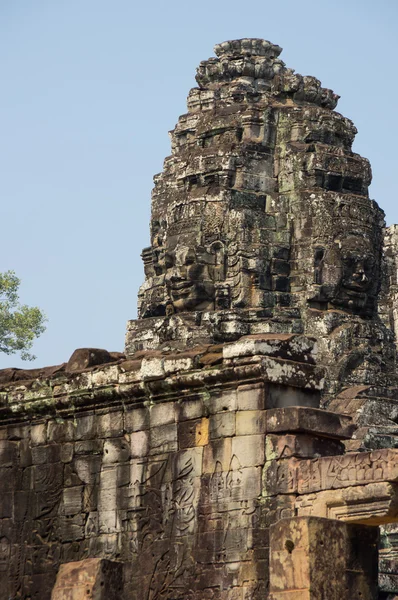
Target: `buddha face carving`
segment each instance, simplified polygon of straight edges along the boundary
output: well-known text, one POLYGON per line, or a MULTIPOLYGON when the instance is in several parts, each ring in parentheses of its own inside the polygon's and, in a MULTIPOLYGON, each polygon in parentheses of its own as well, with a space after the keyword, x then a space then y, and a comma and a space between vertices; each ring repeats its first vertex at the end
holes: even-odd
POLYGON ((375 252, 370 240, 362 236, 352 234, 341 240, 335 240, 331 248, 325 250, 318 248, 315 252, 315 283, 320 284, 319 293, 311 300, 330 304, 343 309, 347 309, 351 312, 364 315, 371 315, 375 308, 375 300, 377 293, 379 275, 375 252))
POLYGON ((336 303, 355 311, 359 311, 366 310, 368 302, 376 293, 378 275, 375 271, 376 262, 373 248, 371 248, 370 241, 358 236, 350 236, 343 240, 340 245, 341 259, 341 280, 339 288, 336 295, 336 303))
POLYGON ((214 300, 215 292, 212 274, 211 256, 202 248, 195 249, 177 246, 174 251, 167 251, 164 256, 165 284, 169 301, 167 308, 167 313, 200 310, 212 310, 214 307, 214 300))
POLYGON ((367 292, 371 286, 371 282, 375 263, 374 257, 369 252, 369 248, 364 244, 361 246, 353 242, 351 237, 347 243, 342 245, 342 253, 341 257, 342 263, 342 287, 355 293, 361 295, 367 292))
POLYGON ((190 241, 183 241, 172 237, 159 240, 159 236, 155 241, 154 247, 144 249, 142 254, 146 276, 146 282, 140 287, 139 298, 139 314, 140 318, 169 315, 174 313, 191 311, 212 310, 216 308, 227 308, 229 304, 229 286, 225 284, 226 272, 226 259, 224 243, 220 240, 214 241, 206 247, 198 245, 193 248, 190 241))

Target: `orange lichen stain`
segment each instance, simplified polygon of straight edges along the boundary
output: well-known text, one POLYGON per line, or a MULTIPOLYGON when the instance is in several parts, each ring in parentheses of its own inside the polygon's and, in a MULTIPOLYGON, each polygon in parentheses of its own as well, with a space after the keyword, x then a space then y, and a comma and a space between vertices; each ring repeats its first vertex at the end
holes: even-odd
POLYGON ((196 424, 195 437, 195 446, 206 446, 209 442, 209 418, 203 418, 196 424))

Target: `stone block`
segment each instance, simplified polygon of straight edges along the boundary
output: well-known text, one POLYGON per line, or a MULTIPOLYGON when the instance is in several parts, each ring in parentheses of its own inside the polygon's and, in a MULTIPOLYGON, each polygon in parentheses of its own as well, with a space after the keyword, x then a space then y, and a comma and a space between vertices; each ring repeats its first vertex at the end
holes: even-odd
POLYGON ((132 458, 143 457, 147 455, 149 450, 149 431, 138 431, 130 434, 130 442, 131 456, 132 458))
POLYGON ((88 514, 85 526, 85 537, 89 538, 90 537, 94 537, 98 535, 99 531, 99 527, 98 514, 96 511, 93 511, 88 514))
POLYGON ((209 424, 210 440, 222 437, 230 437, 235 435, 236 423, 235 412, 224 412, 211 415, 209 424))
POLYGON ((10 441, 18 441, 24 439, 28 439, 30 436, 30 427, 27 425, 23 425, 18 424, 14 425, 10 425, 2 430, 5 433, 4 438, 0 434, 0 439, 7 439, 10 441))
POLYGON ((226 359, 260 355, 281 357, 291 361, 304 362, 314 362, 315 351, 315 340, 302 336, 296 336, 289 334, 277 334, 269 333, 244 336, 239 341, 224 345, 223 356, 226 359))
POLYGON ((238 411, 245 410, 263 410, 265 407, 265 387, 263 383, 259 384, 248 384, 242 385, 237 388, 237 407, 238 411))
POLYGON ((83 491, 83 511, 86 513, 92 511, 96 511, 98 506, 98 486, 90 484, 84 486, 83 491))
POLYGON ((360 597, 365 600, 377 600, 377 580, 378 558, 377 550, 378 538, 377 528, 348 524, 335 520, 312 517, 296 517, 289 519, 283 519, 270 527, 270 598, 277 600, 300 598, 307 600, 340 600, 344 598, 360 597))
POLYGON ((293 463, 296 459, 285 461, 290 463, 289 469, 293 477, 290 483, 297 488, 299 494, 304 494, 308 492, 342 488, 380 482, 398 482, 398 449, 383 449, 372 452, 363 452, 334 457, 324 457, 317 459, 296 461, 295 466, 293 463), (293 474, 296 464, 296 482, 293 474))
POLYGON ((377 526, 387 523, 398 522, 398 484, 384 482, 345 488, 331 491, 322 491, 312 494, 299 496, 296 501, 297 516, 316 516, 368 525, 377 526))
POLYGON ((201 399, 183 399, 179 405, 179 414, 178 418, 180 422, 181 421, 195 419, 205 416, 203 400, 201 399))
POLYGON ((121 597, 123 564, 103 559, 91 558, 77 562, 71 562, 62 564, 59 569, 54 587, 51 596, 51 600, 117 600, 121 597))
POLYGON ((266 545, 269 546, 269 540, 267 534, 269 538, 269 527, 282 519, 290 518, 296 516, 295 502, 297 497, 293 495, 283 495, 271 497, 263 497, 261 500, 261 509, 259 513, 259 521, 258 525, 262 534, 266 541, 266 545))
POLYGON ((390 559, 384 559, 381 554, 381 559, 379 563, 379 579, 380 597, 384 597, 388 600, 398 600, 398 562, 396 558, 390 559))
POLYGON ((118 511, 114 509, 112 510, 107 510, 103 509, 98 511, 99 527, 99 533, 110 534, 116 533, 120 532, 121 526, 118 511))
POLYGON ((176 451, 178 448, 177 425, 176 423, 169 423, 169 424, 151 428, 150 431, 150 454, 158 454, 166 452, 176 451))
MULTIPOLYGON (((50 598, 54 583, 56 574, 56 567, 48 560, 47 568, 40 571, 42 572, 33 573, 28 576, 21 577, 21 589, 23 598, 27 598, 29 593, 30 598, 50 598)), ((10 588, 13 589, 11 584, 10 588)))
POLYGON ((48 489, 45 491, 36 492, 30 496, 31 502, 29 506, 28 513, 30 515, 35 519, 55 519, 59 514, 59 501, 62 494, 62 490, 57 490, 57 493, 51 496, 48 489))
MULTIPOLYGON (((305 380, 303 380, 299 365, 296 375, 298 386, 294 383, 294 370, 290 369, 292 372, 292 379, 284 379, 283 372, 289 363, 285 363, 285 367, 281 363, 280 368, 281 377, 280 378, 281 383, 276 381, 268 385, 266 404, 269 409, 293 407, 300 407, 319 408, 320 402, 320 396, 319 391, 305 388, 305 380)), ((307 373, 307 381, 311 377, 311 373, 307 373)))
POLYGON ((57 443, 73 441, 74 437, 75 428, 74 424, 72 420, 69 419, 64 421, 60 421, 50 420, 47 425, 47 438, 49 442, 57 442, 57 443))
POLYGON ((74 453, 76 456, 80 455, 84 455, 103 454, 104 440, 102 439, 89 439, 87 440, 78 441, 74 443, 74 453))
POLYGON ((87 484, 93 484, 98 483, 99 479, 99 475, 101 468, 101 463, 102 461, 100 456, 84 456, 75 458, 72 464, 75 470, 76 474, 81 482, 87 484))
POLYGON ((130 460, 125 463, 120 464, 122 463, 117 464, 116 471, 117 469, 117 487, 122 487, 127 485, 130 483, 131 465, 131 460, 130 460))
MULTIPOLYGON (((2 488, 2 492, 0 496, 0 514, 2 519, 7 519, 13 517, 14 509, 14 493, 10 491, 5 493, 2 488)), ((15 499, 20 498, 17 495, 15 499)))
POLYGON ((61 446, 58 444, 53 444, 45 446, 44 445, 32 447, 32 462, 37 465, 44 464, 55 463, 60 461, 60 452, 61 446))
POLYGON ((237 408, 237 391, 232 389, 230 390, 224 390, 218 393, 213 393, 210 397, 207 406, 210 414, 228 411, 235 411, 237 408))
POLYGON ((32 447, 29 439, 19 441, 19 466, 22 468, 32 465, 32 447))
POLYGON ((74 351, 69 360, 66 366, 66 371, 71 373, 81 371, 87 368, 112 362, 114 360, 110 353, 107 350, 94 348, 79 348, 74 351))
POLYGON ((173 402, 169 402, 165 403, 155 404, 149 407, 150 421, 150 428, 155 427, 175 422, 176 416, 175 406, 173 402))
POLYGON ((239 468, 235 470, 230 470, 227 474, 226 480, 227 492, 227 497, 233 502, 240 502, 254 499, 260 496, 261 492, 261 467, 249 467, 245 468, 239 468))
POLYGON ((3 467, 12 467, 18 463, 18 442, 10 442, 12 441, 0 440, 0 465, 3 467))
POLYGON ((334 456, 344 454, 345 450, 344 444, 337 440, 317 437, 306 434, 299 433, 297 434, 283 434, 285 435, 269 434, 266 435, 266 459, 268 460, 295 457, 302 458, 313 458, 319 456, 334 456))
POLYGON ((120 411, 114 411, 112 412, 106 412, 102 414, 97 414, 96 419, 97 431, 97 435, 102 438, 117 437, 121 437, 123 434, 123 413, 120 411))
POLYGON ((104 490, 116 490, 117 484, 117 476, 118 470, 116 465, 107 465, 101 469, 100 478, 100 493, 101 497, 104 490))
POLYGON ((149 428, 149 409, 145 408, 137 408, 128 410, 125 414, 125 430, 128 432, 132 432, 144 430, 149 428))
POLYGON ((164 364, 164 358, 150 357, 152 358, 144 358, 141 363, 140 376, 143 381, 149 381, 153 380, 162 379, 165 377, 164 364))
POLYGON ((207 476, 203 476, 202 480, 204 503, 216 504, 218 511, 225 512, 235 509, 240 508, 238 503, 251 501, 258 498, 261 493, 261 467, 242 467, 237 459, 234 455, 231 460, 227 471, 222 471, 220 462, 213 466, 213 472, 207 476))
POLYGON ((184 371, 191 370, 194 366, 194 362, 193 358, 189 357, 180 357, 176 356, 164 359, 164 370, 166 375, 168 375, 179 372, 184 371))
POLYGON ((351 453, 340 456, 323 457, 310 460, 293 458, 278 461, 272 460, 266 463, 264 471, 265 479, 265 490, 268 495, 297 493, 302 495, 325 490, 333 490, 381 482, 398 482, 397 450, 390 450, 384 449, 369 453, 351 453))
POLYGON ((63 484, 63 471, 64 467, 63 463, 52 463, 48 464, 41 464, 32 467, 34 475, 34 489, 37 491, 50 492, 52 496, 56 491, 60 492, 63 484))
POLYGON ((14 501, 13 499, 14 507, 14 519, 16 522, 25 521, 27 517, 30 512, 32 503, 31 500, 34 492, 30 491, 16 491, 14 494, 14 501))
POLYGON ((32 425, 30 432, 32 446, 34 446, 42 444, 46 444, 47 440, 47 423, 41 423, 36 425, 32 425))
POLYGON ((232 437, 232 454, 236 456, 242 467, 248 467, 262 465, 264 464, 265 456, 264 437, 266 436, 259 434, 261 435, 241 436, 232 437))
POLYGON ((199 447, 195 448, 191 448, 178 452, 173 459, 173 480, 176 481, 181 480, 182 477, 196 478, 199 480, 202 472, 203 447, 199 447))
POLYGON ((342 439, 350 439, 355 430, 355 426, 350 417, 336 413, 332 413, 324 410, 306 407, 292 407, 271 409, 266 412, 267 419, 266 423, 267 433, 286 433, 295 432, 307 433, 320 437, 324 437, 341 440, 342 439))
POLYGON ((238 411, 236 414, 236 435, 241 436, 256 434, 264 434, 266 429, 266 412, 262 410, 246 410, 242 411, 238 411))
POLYGON ((186 421, 183 421, 178 424, 178 438, 179 448, 181 449, 198 446, 205 446, 209 441, 209 418, 200 418, 186 421))
POLYGON ((227 471, 231 462, 232 454, 232 437, 227 438, 221 438, 213 440, 209 444, 204 447, 203 462, 203 474, 213 473, 217 463, 219 463, 222 471, 227 471))
POLYGON ((91 415, 79 416, 76 419, 75 440, 84 440, 91 439, 95 438, 97 434, 96 423, 96 418, 94 414, 89 414, 91 415))
POLYGON ((63 506, 62 511, 65 516, 75 515, 81 512, 82 508, 83 490, 83 486, 76 486, 63 489, 63 506))

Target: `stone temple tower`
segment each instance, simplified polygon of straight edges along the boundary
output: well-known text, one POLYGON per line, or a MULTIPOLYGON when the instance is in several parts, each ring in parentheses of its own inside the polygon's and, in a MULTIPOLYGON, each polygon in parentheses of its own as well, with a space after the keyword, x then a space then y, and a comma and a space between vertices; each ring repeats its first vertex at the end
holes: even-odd
POLYGON ((156 177, 152 202, 151 247, 143 251, 146 279, 139 295, 140 319, 190 312, 228 312, 249 332, 251 319, 270 322, 275 317, 291 320, 300 317, 294 310, 312 306, 324 310, 333 307, 364 316, 375 315, 380 273, 382 211, 367 197, 371 174, 368 161, 352 152, 351 147, 356 130, 352 123, 334 111, 338 97, 314 78, 297 75, 278 58, 282 48, 262 40, 251 39, 224 43, 215 47, 217 57, 201 63, 196 76, 199 87, 191 90, 188 99, 188 113, 182 116, 172 134, 172 155, 166 159, 163 173, 156 177))
POLYGON ((172 155, 165 160, 163 172, 156 177, 152 200, 151 245, 142 252, 146 279, 139 292, 139 320, 130 322, 126 342, 126 354, 142 349, 185 348, 200 343, 215 343, 235 340, 244 335, 258 333, 306 333, 319 338, 319 358, 329 366, 325 398, 337 393, 348 374, 355 383, 369 383, 370 373, 393 372, 393 338, 378 316, 378 297, 382 281, 383 211, 367 196, 372 174, 368 160, 351 151, 356 129, 351 121, 334 111, 339 97, 313 77, 298 76, 279 59, 282 48, 264 40, 247 39, 221 43, 214 48, 217 56, 201 63, 196 74, 198 86, 189 92, 187 114, 181 116, 172 134, 172 155), (381 364, 374 364, 376 354, 381 364))
POLYGON ((398 389, 396 370, 396 334, 398 330, 398 226, 385 228, 383 210, 367 195, 372 173, 368 161, 352 151, 356 127, 335 110, 338 97, 314 78, 297 75, 280 60, 281 47, 260 39, 241 39, 216 45, 214 57, 199 64, 196 87, 189 92, 187 110, 171 133, 171 151, 153 189, 149 247, 142 252, 146 277, 138 293, 139 319, 128 322, 124 354, 89 348, 76 350, 67 363, 39 370, 0 370, 0 600, 361 600, 395 600, 398 596, 398 389))

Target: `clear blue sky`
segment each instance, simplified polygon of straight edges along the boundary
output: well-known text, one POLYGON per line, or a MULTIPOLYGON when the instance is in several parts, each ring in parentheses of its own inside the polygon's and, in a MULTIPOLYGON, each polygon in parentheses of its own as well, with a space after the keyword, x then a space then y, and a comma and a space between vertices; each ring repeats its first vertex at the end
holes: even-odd
POLYGON ((231 0, 184 2, 178 0, 138 2, 125 0, 0 0, 0 115, 1 271, 13 269, 22 280, 21 295, 23 302, 41 307, 49 317, 47 332, 34 344, 35 363, 23 362, 16 356, 0 355, 0 366, 32 367, 56 364, 67 360, 75 348, 90 346, 122 351, 126 321, 136 316, 136 292, 144 277, 139 253, 149 240, 150 195, 153 175, 161 170, 164 157, 169 153, 168 131, 173 128, 179 115, 185 112, 187 92, 195 85, 194 76, 198 62, 212 56, 214 43, 242 37, 262 37, 283 46, 282 60, 301 74, 315 76, 341 96, 338 110, 354 121, 359 131, 354 149, 371 160, 374 178, 370 193, 386 212, 388 225, 398 221, 397 135, 397 30, 398 4, 395 0, 253 0, 246 2, 231 0))

